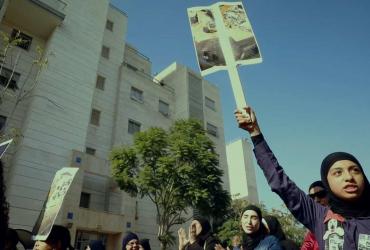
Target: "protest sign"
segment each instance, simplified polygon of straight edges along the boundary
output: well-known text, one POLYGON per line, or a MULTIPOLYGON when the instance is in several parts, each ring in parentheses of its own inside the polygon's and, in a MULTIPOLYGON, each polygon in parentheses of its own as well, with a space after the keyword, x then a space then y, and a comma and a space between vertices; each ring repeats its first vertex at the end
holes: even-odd
POLYGON ((34 236, 34 240, 46 240, 48 236, 57 217, 67 192, 68 191, 73 180, 77 173, 78 169, 79 168, 65 167, 56 172, 56 173, 49 191, 48 196, 43 209, 36 225, 38 226, 36 235, 34 236))
POLYGON ((210 6, 198 7, 193 7, 188 9, 188 15, 195 48, 201 75, 204 76, 220 70, 227 70, 229 74, 237 106, 241 108, 246 106, 245 98, 238 72, 236 67, 241 65, 254 64, 262 62, 261 54, 250 23, 244 8, 242 2, 220 2, 210 6))

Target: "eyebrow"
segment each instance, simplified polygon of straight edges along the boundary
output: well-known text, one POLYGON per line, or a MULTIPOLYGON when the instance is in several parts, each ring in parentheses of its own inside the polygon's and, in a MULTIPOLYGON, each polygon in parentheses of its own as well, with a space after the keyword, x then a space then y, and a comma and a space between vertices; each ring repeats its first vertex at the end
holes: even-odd
POLYGON ((337 168, 332 168, 329 170, 330 172, 338 170, 343 170, 343 167, 335 167, 337 168))

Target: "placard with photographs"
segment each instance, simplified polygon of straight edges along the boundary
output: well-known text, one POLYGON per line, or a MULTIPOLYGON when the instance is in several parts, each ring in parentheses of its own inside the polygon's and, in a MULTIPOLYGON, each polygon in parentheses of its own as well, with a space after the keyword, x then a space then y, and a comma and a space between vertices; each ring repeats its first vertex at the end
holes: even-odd
POLYGON ((225 70, 229 67, 240 65, 254 64, 262 62, 262 57, 256 39, 244 8, 242 2, 220 2, 210 6, 200 7, 192 7, 187 10, 195 49, 200 70, 202 76, 221 70, 225 70), (227 40, 227 47, 222 40, 227 40), (233 65, 228 65, 231 61, 233 65))

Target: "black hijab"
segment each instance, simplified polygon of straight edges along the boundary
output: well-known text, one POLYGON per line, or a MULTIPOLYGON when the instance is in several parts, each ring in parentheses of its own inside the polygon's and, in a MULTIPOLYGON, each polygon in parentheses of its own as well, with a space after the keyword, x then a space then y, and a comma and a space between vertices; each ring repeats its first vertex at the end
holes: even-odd
POLYGON ((282 229, 281 225, 279 221, 276 217, 268 215, 269 216, 264 216, 264 218, 266 222, 269 229, 269 234, 275 236, 279 241, 287 239, 282 229))
POLYGON ((196 237, 196 241, 199 246, 203 248, 206 241, 208 237, 210 237, 212 233, 211 231, 211 227, 210 223, 206 218, 198 216, 193 217, 193 220, 197 220, 200 224, 202 228, 201 232, 196 237))
POLYGON ((243 239, 242 247, 243 245, 243 250, 252 250, 257 247, 261 240, 262 241, 267 235, 267 230, 264 226, 262 222, 262 214, 261 209, 256 206, 252 205, 248 205, 243 211, 243 215, 246 210, 252 210, 256 212, 258 216, 260 226, 258 230, 258 231, 255 232, 251 234, 246 234, 243 229, 242 241, 243 239))
POLYGON ((330 154, 324 158, 321 167, 321 179, 325 187, 328 192, 329 204, 331 210, 336 213, 346 218, 363 217, 370 216, 370 187, 369 182, 365 174, 361 165, 357 159, 352 155, 348 153, 342 152, 337 152, 330 154), (327 178, 327 176, 331 166, 336 162, 342 160, 347 160, 351 161, 357 165, 360 169, 363 175, 365 187, 361 197, 357 201, 351 202, 345 201, 341 199, 334 194, 330 188, 327 178))

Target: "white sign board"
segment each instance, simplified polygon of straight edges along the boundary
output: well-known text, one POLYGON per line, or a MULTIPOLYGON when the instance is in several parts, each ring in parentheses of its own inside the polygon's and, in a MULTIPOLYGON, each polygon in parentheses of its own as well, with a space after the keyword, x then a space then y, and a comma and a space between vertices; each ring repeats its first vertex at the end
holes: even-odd
POLYGON ((187 10, 195 49, 201 74, 203 76, 221 70, 227 70, 229 74, 237 106, 241 108, 246 106, 244 95, 236 67, 241 65, 254 64, 262 62, 262 57, 256 39, 244 8, 242 2, 220 2, 210 6, 198 7, 192 7, 187 10))
POLYGON ((43 215, 41 219, 41 223, 37 233, 33 240, 38 240, 45 241, 50 233, 50 232, 59 212, 66 194, 69 189, 72 182, 77 173, 78 169, 79 168, 65 167, 56 172, 45 204, 45 210, 43 215))

